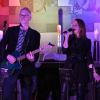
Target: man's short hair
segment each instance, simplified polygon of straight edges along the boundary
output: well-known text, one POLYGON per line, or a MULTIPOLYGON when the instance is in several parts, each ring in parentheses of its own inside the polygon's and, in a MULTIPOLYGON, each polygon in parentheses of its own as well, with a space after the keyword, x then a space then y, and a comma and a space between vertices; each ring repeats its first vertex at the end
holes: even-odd
POLYGON ((25 7, 21 9, 20 12, 23 10, 25 10, 29 13, 31 14, 31 12, 29 8, 27 7, 25 7))

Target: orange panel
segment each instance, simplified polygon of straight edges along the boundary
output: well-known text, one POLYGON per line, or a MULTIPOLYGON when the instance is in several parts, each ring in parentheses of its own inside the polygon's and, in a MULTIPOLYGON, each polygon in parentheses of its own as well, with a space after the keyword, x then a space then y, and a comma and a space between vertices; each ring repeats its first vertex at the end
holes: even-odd
POLYGON ((18 24, 19 22, 19 15, 9 15, 9 24, 18 24))
POLYGON ((9 0, 9 6, 20 6, 20 0, 9 0))
POLYGON ((10 6, 9 9, 9 15, 14 15, 16 10, 16 7, 14 6, 10 6))

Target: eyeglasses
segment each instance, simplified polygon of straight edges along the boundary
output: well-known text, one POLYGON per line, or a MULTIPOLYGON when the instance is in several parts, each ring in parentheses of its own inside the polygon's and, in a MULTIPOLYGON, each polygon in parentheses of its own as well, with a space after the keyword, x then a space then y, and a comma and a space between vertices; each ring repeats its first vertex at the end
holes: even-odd
POLYGON ((21 17, 28 17, 30 15, 26 14, 20 14, 21 17))

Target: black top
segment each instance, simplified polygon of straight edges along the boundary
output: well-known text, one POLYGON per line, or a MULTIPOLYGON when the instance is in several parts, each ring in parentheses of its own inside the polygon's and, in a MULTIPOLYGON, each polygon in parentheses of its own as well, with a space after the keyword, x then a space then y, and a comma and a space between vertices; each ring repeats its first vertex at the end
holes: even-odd
POLYGON ((63 49, 63 53, 67 54, 68 58, 67 58, 65 66, 66 68, 71 67, 73 70, 73 76, 79 81, 85 82, 86 81, 89 79, 89 70, 88 65, 92 63, 93 63, 93 61, 91 51, 91 40, 87 38, 78 38, 74 35, 76 34, 73 34, 69 36, 68 44, 68 48, 63 48, 62 51, 63 49))
POLYGON ((83 57, 88 60, 87 61, 88 64, 93 63, 93 61, 91 51, 91 40, 87 38, 77 38, 74 34, 69 36, 68 45, 69 45, 68 48, 63 48, 62 51, 63 49, 63 53, 67 54, 68 58, 75 56, 73 57, 80 57, 78 56, 83 57))

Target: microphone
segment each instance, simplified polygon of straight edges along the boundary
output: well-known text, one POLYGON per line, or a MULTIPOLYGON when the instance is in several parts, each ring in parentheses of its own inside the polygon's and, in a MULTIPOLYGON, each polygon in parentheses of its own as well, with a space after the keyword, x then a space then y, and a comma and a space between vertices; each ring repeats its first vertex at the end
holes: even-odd
POLYGON ((69 28, 69 29, 63 32, 65 34, 69 32, 73 32, 75 30, 71 28, 69 28))
POLYGON ((7 25, 7 23, 6 19, 3 23, 3 24, 4 29, 7 25))

